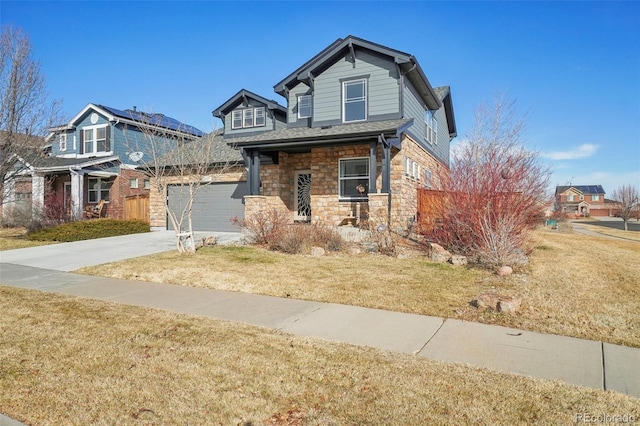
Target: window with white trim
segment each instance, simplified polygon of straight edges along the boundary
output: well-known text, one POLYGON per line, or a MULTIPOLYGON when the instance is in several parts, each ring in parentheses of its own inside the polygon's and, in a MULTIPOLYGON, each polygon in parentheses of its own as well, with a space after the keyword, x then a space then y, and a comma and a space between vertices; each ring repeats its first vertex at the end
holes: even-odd
POLYGON ((571 202, 575 201, 575 195, 567 195, 566 197, 566 201, 571 202))
POLYGON ((359 158, 339 159, 339 199, 362 200, 367 199, 368 188, 369 184, 369 157, 359 158))
POLYGON ((60 134, 59 137, 59 151, 66 151, 67 149, 67 134, 60 134))
POLYGON ((434 111, 427 110, 425 113, 425 137, 427 141, 432 144, 437 144, 437 130, 438 124, 436 116, 434 111))
POLYGON ((433 187, 433 178, 431 170, 427 169, 425 169, 424 172, 424 177, 425 181, 424 186, 429 189, 433 187))
POLYGON ((130 178, 129 183, 131 189, 137 189, 138 187, 138 179, 136 178, 130 178))
POLYGON ((261 127, 266 125, 266 112, 265 107, 257 107, 255 108, 249 108, 234 110, 232 113, 232 129, 248 128, 257 127, 261 127))
POLYGON ((360 80, 346 81, 342 82, 342 97, 343 101, 342 116, 342 121, 346 123, 351 122, 363 121, 367 119, 367 79, 358 79, 360 80))
POLYGON ((97 203, 101 200, 108 202, 109 200, 109 192, 112 185, 113 181, 106 180, 101 178, 88 178, 88 203, 97 203))
POLYGON ((300 95, 297 97, 298 111, 298 115, 297 115, 299 119, 308 118, 312 116, 312 95, 300 95))
POLYGON ((107 126, 109 125, 103 125, 101 126, 96 126, 88 127, 83 129, 83 153, 86 154, 105 152, 109 151, 108 131, 107 126))
POLYGON ((150 184, 150 180, 148 179, 144 179, 144 183, 143 183, 145 191, 146 190, 150 190, 151 186, 150 184))
POLYGON ((600 201, 600 196, 598 195, 591 195, 591 201, 600 201))

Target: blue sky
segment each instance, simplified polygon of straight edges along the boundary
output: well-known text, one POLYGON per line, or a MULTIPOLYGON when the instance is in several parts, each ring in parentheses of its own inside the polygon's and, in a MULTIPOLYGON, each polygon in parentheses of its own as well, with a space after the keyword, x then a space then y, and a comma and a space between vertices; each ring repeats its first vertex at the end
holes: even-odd
POLYGON ((29 35, 52 97, 63 101, 65 115, 70 118, 91 102, 123 109, 134 106, 166 114, 207 131, 221 126, 210 114, 242 87, 283 104, 285 100, 273 92, 273 85, 340 36, 350 34, 415 55, 433 86, 451 85, 460 142, 471 127, 475 110, 480 104, 492 104, 495 93, 504 91, 508 98, 516 100, 519 111, 527 116, 526 147, 541 152, 542 159, 553 167, 552 185, 602 184, 609 195, 620 185, 632 184, 640 189, 640 2, 473 2, 451 1, 425 2, 292 2, 145 1, 131 2, 105 1, 1 1, 0 22, 20 27, 29 35))

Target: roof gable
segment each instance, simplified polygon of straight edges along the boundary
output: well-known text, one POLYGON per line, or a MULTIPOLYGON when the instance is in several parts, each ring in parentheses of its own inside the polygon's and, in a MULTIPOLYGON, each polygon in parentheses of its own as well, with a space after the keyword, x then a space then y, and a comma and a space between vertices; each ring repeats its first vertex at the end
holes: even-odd
POLYGON ((278 83, 274 87, 275 92, 286 97, 286 91, 292 88, 299 82, 307 82, 324 69, 338 60, 349 52, 353 55, 357 55, 357 50, 364 49, 389 57, 397 64, 401 72, 411 82, 425 104, 430 109, 438 109, 443 105, 425 75, 416 59, 413 55, 393 49, 354 36, 350 35, 343 39, 338 39, 278 83))
POLYGON ((245 89, 242 89, 224 103, 214 110, 212 112, 214 117, 221 118, 236 107, 239 103, 247 103, 249 98, 265 105, 268 109, 280 112, 286 115, 286 108, 275 101, 267 99, 252 92, 245 89))
POLYGON ((600 185, 574 185, 570 186, 556 186, 556 194, 564 193, 570 190, 578 194, 605 194, 604 188, 600 185))
MULTIPOLYGON (((105 117, 108 121, 113 122, 122 121, 135 126, 147 126, 165 129, 174 132, 186 134, 199 137, 203 136, 204 132, 194 127, 160 113, 146 113, 141 111, 131 110, 122 110, 97 104, 89 103, 65 125, 60 126, 50 129, 52 133, 59 130, 74 129, 75 127, 89 111, 95 112, 105 117)), ((52 137, 50 132, 48 138, 52 137)))

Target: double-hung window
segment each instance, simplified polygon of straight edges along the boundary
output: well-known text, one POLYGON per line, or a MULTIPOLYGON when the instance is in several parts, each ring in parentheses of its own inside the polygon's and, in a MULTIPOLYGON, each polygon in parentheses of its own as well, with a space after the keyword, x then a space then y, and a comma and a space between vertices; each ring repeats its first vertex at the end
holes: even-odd
POLYGON ((343 100, 342 117, 342 121, 346 123, 351 122, 363 121, 367 119, 367 79, 357 79, 359 80, 345 81, 342 84, 342 96, 343 100))
POLYGON ((102 200, 108 203, 109 199, 109 191, 111 187, 113 182, 109 181, 99 178, 88 178, 88 199, 89 203, 96 203, 102 200))
POLYGON ((82 129, 83 145, 83 153, 87 154, 103 152, 107 152, 110 150, 109 143, 108 126, 101 126, 99 127, 91 127, 82 129))
POLYGON ((437 144, 437 131, 438 123, 434 112, 429 110, 425 111, 425 137, 427 141, 432 144, 437 144))
POLYGON ((298 107, 298 119, 309 118, 312 116, 312 95, 302 95, 297 97, 298 107))
POLYGON ((66 151, 67 149, 67 134, 60 134, 59 137, 59 151, 66 151))
POLYGON ((369 158, 339 159, 339 198, 352 200, 357 199, 363 200, 367 198, 369 183, 369 158))
POLYGON ((257 107, 255 108, 247 108, 235 110, 232 113, 232 129, 248 128, 266 126, 266 112, 264 107, 257 107))
POLYGON ((591 195, 591 201, 600 201, 600 196, 598 195, 591 195))

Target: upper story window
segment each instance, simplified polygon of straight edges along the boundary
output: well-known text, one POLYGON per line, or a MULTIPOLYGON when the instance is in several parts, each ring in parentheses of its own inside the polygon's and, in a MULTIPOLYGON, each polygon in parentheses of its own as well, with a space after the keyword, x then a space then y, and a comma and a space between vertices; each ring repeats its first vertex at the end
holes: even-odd
POLYGON ((360 80, 344 81, 342 84, 342 96, 343 100, 342 117, 342 121, 346 123, 349 122, 363 121, 367 119, 367 83, 366 79, 358 79, 360 80))
POLYGON ((60 134, 59 137, 59 151, 66 151, 67 149, 67 135, 65 134, 60 134))
POLYGON ((82 145, 83 153, 88 154, 93 153, 106 152, 110 151, 109 134, 109 129, 107 124, 99 127, 92 127, 84 128, 81 135, 83 140, 82 145))
POLYGON ((435 112, 427 110, 425 113, 425 135, 427 142, 433 144, 437 144, 437 130, 438 124, 437 120, 435 116, 435 112))
POLYGON ((299 119, 306 118, 310 118, 312 115, 312 95, 302 95, 297 97, 298 109, 298 115, 297 115, 299 119))
POLYGON ((591 195, 591 201, 600 201, 600 196, 598 195, 591 195))
POLYGON ((571 202, 575 201, 575 195, 567 195, 566 197, 566 201, 571 202))
POLYGON ((266 126, 266 116, 264 107, 258 107, 254 108, 237 109, 232 112, 232 129, 248 128, 266 126))
POLYGON ((344 199, 366 199, 367 197, 369 182, 369 158, 339 159, 339 198, 344 199))

